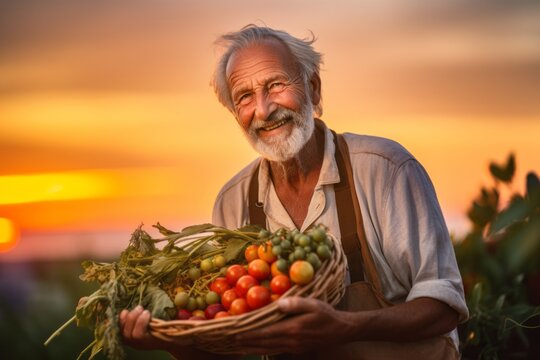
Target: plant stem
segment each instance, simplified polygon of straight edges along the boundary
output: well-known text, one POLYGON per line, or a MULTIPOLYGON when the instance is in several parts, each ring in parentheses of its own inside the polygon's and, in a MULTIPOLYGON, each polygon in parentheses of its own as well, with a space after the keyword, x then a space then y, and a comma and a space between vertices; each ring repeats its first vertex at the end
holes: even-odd
POLYGON ((71 318, 53 333, 44 343, 45 347, 46 346, 50 343, 51 340, 57 336, 68 326, 73 322, 76 320, 76 315, 75 315, 71 318))

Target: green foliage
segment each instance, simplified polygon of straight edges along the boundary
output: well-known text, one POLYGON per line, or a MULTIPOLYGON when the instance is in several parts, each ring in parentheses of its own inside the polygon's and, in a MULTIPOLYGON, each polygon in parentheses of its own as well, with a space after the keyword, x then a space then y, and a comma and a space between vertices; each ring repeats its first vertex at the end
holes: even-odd
POLYGON ((539 300, 534 298, 534 291, 540 288, 538 281, 540 272, 540 182, 536 174, 530 172, 527 176, 526 195, 521 195, 511 190, 516 164, 512 153, 504 165, 490 164, 489 169, 494 181, 493 187, 482 188, 478 197, 473 202, 467 214, 472 223, 472 229, 454 248, 464 283, 466 298, 470 313, 470 320, 459 327, 464 359, 488 359, 525 358, 530 351, 532 334, 538 335, 535 329, 539 327, 540 313, 539 300), (501 195, 502 191, 507 191, 509 200, 507 204, 501 205, 501 195))

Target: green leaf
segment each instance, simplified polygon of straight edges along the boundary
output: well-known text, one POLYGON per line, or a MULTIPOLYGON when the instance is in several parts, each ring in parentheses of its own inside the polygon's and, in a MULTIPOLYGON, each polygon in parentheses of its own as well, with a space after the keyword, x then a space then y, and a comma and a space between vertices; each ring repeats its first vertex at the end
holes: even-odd
POLYGON ((157 229, 161 234, 166 236, 171 235, 177 234, 179 233, 168 229, 164 227, 158 222, 158 223, 152 226, 157 229))
POLYGON ((258 225, 254 225, 248 224, 241 227, 236 230, 243 232, 248 232, 259 233, 263 228, 258 225))
POLYGON ((180 237, 184 237, 193 235, 201 233, 206 231, 212 228, 215 228, 215 225, 207 223, 203 224, 190 226, 185 228, 179 233, 180 237))
POLYGON ((491 225, 489 235, 497 232, 518 221, 522 221, 526 219, 531 211, 529 203, 520 197, 515 197, 507 208, 499 213, 491 225))
POLYGON ((245 240, 240 238, 231 238, 227 243, 227 245, 223 254, 227 262, 234 260, 241 254, 245 247, 248 243, 249 242, 245 240))
POLYGON ((169 320, 171 317, 171 313, 175 308, 173 303, 169 296, 165 291, 154 285, 149 285, 146 289, 141 305, 146 308, 151 312, 152 316, 160 319, 169 320))
POLYGON ((498 298, 495 304, 494 309, 495 313, 499 314, 503 306, 506 299, 506 295, 505 294, 501 294, 498 298))
POLYGON ((154 260, 148 268, 150 272, 154 274, 158 274, 164 276, 169 273, 177 271, 188 259, 188 254, 180 249, 179 251, 169 254, 166 256, 162 256, 154 260))
POLYGON ((480 302, 483 294, 482 283, 478 282, 474 285, 472 292, 471 299, 471 308, 475 310, 476 311, 478 311, 480 302))
POLYGON ((489 164, 489 169, 493 177, 503 182, 507 183, 511 182, 512 179, 515 172, 515 159, 514 154, 511 153, 508 157, 505 165, 500 165, 493 162, 489 164))

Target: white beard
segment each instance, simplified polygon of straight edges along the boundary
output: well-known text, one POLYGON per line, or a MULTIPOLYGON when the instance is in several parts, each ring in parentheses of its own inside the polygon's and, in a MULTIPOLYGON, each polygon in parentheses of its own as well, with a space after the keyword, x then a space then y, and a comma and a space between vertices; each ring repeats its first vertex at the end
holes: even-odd
POLYGON ((283 108, 279 108, 271 114, 267 120, 261 121, 253 120, 248 131, 244 133, 250 144, 261 156, 270 161, 280 162, 284 162, 293 158, 306 144, 313 134, 315 126, 313 116, 313 105, 308 98, 306 104, 300 112, 295 112, 289 109, 283 108), (282 134, 273 136, 266 140, 261 140, 257 135, 257 130, 264 126, 268 126, 272 123, 277 123, 288 117, 292 117, 292 122, 293 128, 290 134, 282 134))

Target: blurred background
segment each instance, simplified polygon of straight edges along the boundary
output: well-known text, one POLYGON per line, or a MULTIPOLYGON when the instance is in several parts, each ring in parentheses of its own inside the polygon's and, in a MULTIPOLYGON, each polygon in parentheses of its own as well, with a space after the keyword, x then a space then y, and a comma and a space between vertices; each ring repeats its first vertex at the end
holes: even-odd
POLYGON ((487 166, 490 160, 502 161, 513 151, 517 162, 515 191, 523 191, 525 172, 540 169, 540 4, 536 1, 411 1, 404 3, 385 1, 273 1, 255 5, 253 1, 128 0, 108 1, 0 1, 0 322, 1 351, 14 358, 73 358, 89 343, 90 335, 85 329, 70 329, 59 342, 45 349, 40 345, 52 331, 71 316, 77 299, 94 288, 78 280, 81 259, 111 260, 126 246, 132 231, 142 222, 148 231, 156 221, 172 229, 210 221, 213 201, 222 184, 257 156, 244 139, 233 117, 218 103, 209 84, 218 52, 212 44, 221 33, 237 30, 250 23, 280 28, 300 37, 316 36, 315 48, 324 54, 322 77, 324 112, 322 119, 337 132, 347 131, 393 138, 409 149, 423 164, 432 178, 450 231, 457 239, 468 231, 467 208, 481 186, 488 181, 487 166))

